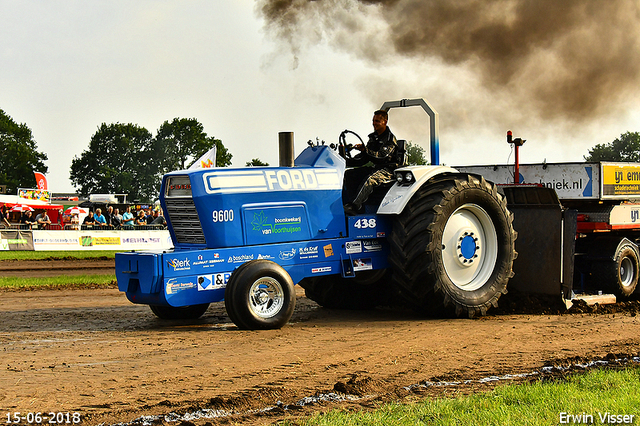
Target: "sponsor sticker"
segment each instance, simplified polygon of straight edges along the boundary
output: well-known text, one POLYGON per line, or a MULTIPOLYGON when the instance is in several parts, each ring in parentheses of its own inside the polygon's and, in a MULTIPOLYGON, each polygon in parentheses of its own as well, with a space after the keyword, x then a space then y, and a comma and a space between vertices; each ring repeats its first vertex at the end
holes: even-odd
POLYGON ((213 258, 207 259, 205 259, 202 255, 198 255, 198 260, 194 262, 193 261, 193 266, 202 266, 203 268, 210 267, 215 264, 218 263, 223 263, 226 261, 223 259, 221 259, 219 253, 214 253, 213 258))
POLYGON ((372 263, 371 258, 366 258, 362 259, 354 259, 353 262, 353 267, 354 271, 372 270, 372 263))
POLYGON ((260 231, 263 235, 280 234, 290 234, 302 232, 302 216, 297 216, 275 217, 272 219, 263 212, 263 209, 258 212, 254 212, 251 223, 253 231, 260 231))
POLYGON ((180 281, 176 278, 171 278, 166 281, 165 286, 166 294, 170 295, 175 294, 181 291, 197 287, 195 283, 191 281, 180 281))
POLYGON ((299 255, 300 259, 304 259, 317 258, 319 250, 318 251, 318 246, 311 246, 307 247, 304 247, 299 249, 299 255))
POLYGON ((315 268, 312 268, 311 272, 315 274, 316 273, 331 272, 332 268, 330 267, 319 267, 315 268))
POLYGON ((330 244, 323 246, 325 258, 326 257, 330 257, 334 255, 333 249, 331 244, 330 244))
POLYGON ((352 254, 361 253, 362 251, 362 242, 360 241, 351 241, 345 243, 346 254, 352 254))
POLYGON ((254 259, 255 256, 252 254, 244 254, 240 255, 235 255, 229 256, 228 260, 227 258, 227 263, 243 263, 254 259))
POLYGON ((364 252, 375 252, 380 251, 382 250, 382 246, 380 242, 376 240, 364 240, 363 243, 364 252))
POLYGON ((225 288, 231 275, 231 272, 224 272, 215 274, 205 275, 198 276, 197 283, 198 281, 197 291, 207 291, 216 290, 220 289, 225 288))
POLYGON ((278 257, 282 260, 289 260, 293 259, 296 254, 297 250, 294 248, 290 249, 292 250, 284 251, 280 251, 279 255, 278 257))
POLYGON ((190 264, 190 260, 187 258, 183 259, 171 259, 167 260, 167 265, 172 268, 173 268, 174 271, 183 270, 190 270, 191 266, 190 264))

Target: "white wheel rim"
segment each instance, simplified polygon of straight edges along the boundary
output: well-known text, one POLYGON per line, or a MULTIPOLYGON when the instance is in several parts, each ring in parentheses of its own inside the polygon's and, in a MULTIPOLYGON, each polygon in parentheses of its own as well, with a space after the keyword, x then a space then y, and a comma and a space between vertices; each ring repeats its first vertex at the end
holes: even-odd
POLYGON ((634 269, 632 260, 628 257, 624 257, 621 262, 619 272, 621 284, 624 287, 629 287, 633 283, 634 279, 634 269))
POLYGON ((460 289, 467 291, 473 291, 479 289, 488 281, 494 270, 498 255, 498 239, 494 224, 489 215, 483 208, 475 204, 465 204, 456 209, 447 221, 444 229, 442 242, 443 248, 442 254, 445 271, 453 284, 460 289))
POLYGON ((284 291, 279 281, 271 277, 262 277, 255 281, 252 285, 249 292, 249 307, 254 314, 259 317, 265 319, 271 318, 278 314, 284 305, 284 291))

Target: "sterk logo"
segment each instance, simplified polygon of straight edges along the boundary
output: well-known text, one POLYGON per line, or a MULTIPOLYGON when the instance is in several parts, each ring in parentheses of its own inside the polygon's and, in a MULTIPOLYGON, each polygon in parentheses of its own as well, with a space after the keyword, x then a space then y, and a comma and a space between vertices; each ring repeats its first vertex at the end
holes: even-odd
POLYGON ((179 260, 181 259, 172 259, 167 261, 168 266, 173 267, 174 270, 183 269, 190 269, 190 263, 189 259, 179 260))

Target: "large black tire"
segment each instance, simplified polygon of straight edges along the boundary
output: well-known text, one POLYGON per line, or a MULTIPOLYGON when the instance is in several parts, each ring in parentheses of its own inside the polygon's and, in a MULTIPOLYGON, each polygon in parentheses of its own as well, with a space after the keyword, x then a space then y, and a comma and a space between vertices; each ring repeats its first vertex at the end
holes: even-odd
POLYGON ((293 314, 296 299, 294 285, 288 273, 279 265, 269 260, 260 259, 247 262, 241 266, 231 275, 225 290, 225 304, 229 317, 239 328, 252 330, 261 329, 275 329, 280 328, 286 324, 293 314))
POLYGON ((389 271, 385 270, 363 271, 357 272, 354 278, 344 278, 340 276, 330 275, 303 279, 298 285, 304 288, 306 297, 326 308, 333 309, 349 309, 354 310, 371 309, 381 305, 389 303, 392 288, 389 271))
POLYGON ((209 303, 203 304, 193 305, 181 307, 176 307, 160 305, 149 305, 152 311, 158 318, 168 320, 174 320, 195 319, 199 318, 208 310, 209 303))
POLYGON ((437 176, 418 190, 394 222, 391 236, 389 261, 393 266, 393 279, 402 297, 417 311, 430 315, 467 315, 471 318, 480 315, 484 315, 491 306, 497 307, 498 299, 507 292, 507 281, 513 276, 512 265, 516 256, 515 247, 516 233, 513 228, 513 216, 507 209, 506 199, 498 193, 495 185, 486 181, 481 176, 466 174, 448 174, 437 176))
POLYGON ((594 260, 591 265, 592 275, 591 281, 594 287, 599 288, 603 288, 621 298, 628 298, 635 292, 638 283, 639 263, 638 256, 635 250, 629 245, 621 245, 617 249, 613 260, 594 260))

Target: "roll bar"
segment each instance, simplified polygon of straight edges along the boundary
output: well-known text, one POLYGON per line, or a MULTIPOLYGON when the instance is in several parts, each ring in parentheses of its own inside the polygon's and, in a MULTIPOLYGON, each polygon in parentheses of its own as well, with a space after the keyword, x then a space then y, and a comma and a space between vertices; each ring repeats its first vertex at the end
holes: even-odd
POLYGON ((387 101, 382 105, 381 109, 387 111, 392 108, 415 106, 420 106, 428 115, 430 119, 430 157, 432 165, 439 165, 439 119, 437 111, 431 107, 427 101, 421 98, 416 99, 404 99, 397 101, 387 101))

